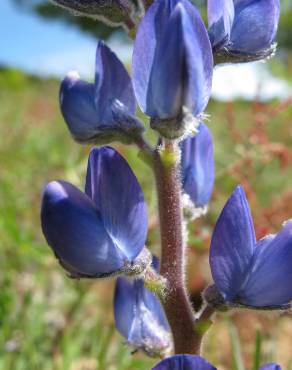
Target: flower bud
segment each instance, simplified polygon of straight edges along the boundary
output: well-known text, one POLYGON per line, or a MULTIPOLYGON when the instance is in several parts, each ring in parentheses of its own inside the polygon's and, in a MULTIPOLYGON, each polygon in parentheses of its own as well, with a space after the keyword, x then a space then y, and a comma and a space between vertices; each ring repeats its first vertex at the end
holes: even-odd
POLYGON ((198 128, 198 133, 193 136, 188 136, 181 144, 182 154, 181 159, 182 184, 184 195, 183 199, 191 201, 189 204, 185 202, 186 209, 194 215, 200 215, 205 213, 209 201, 212 194, 214 183, 215 174, 214 167, 214 156, 212 135, 207 126, 203 123, 201 123, 198 128))
POLYGON ((115 141, 121 141, 125 143, 132 143, 144 130, 143 124, 135 117, 136 104, 133 90, 130 78, 126 70, 115 54, 102 42, 99 42, 96 55, 96 60, 95 83, 88 83, 80 79, 78 73, 74 72, 69 73, 62 83, 60 90, 60 105, 63 116, 70 132, 75 140, 81 143, 90 143, 103 144, 115 141))
MULTIPOLYGON (((137 100, 142 111, 152 118, 151 126, 164 136, 170 138, 180 137, 184 134, 186 123, 190 121, 185 119, 185 115, 199 116, 205 108, 210 97, 213 67, 213 60, 211 46, 205 26, 196 8, 188 0, 168 0, 164 1, 156 0, 148 10, 140 25, 135 42, 133 56, 133 84, 137 100)), ((197 120, 193 120, 194 127, 197 120)))
POLYGON ((41 219, 43 232, 49 245, 53 250, 63 267, 74 277, 78 278, 82 277, 89 278, 105 277, 119 273, 138 274, 152 262, 147 254, 141 254, 144 248, 147 232, 147 212, 142 191, 136 178, 127 163, 114 149, 107 147, 92 150, 89 158, 85 194, 69 183, 61 181, 50 182, 45 189, 42 202, 41 219))
POLYGON ((216 64, 223 62, 246 62, 256 60, 264 59, 272 55, 275 50, 275 45, 274 43, 278 25, 280 12, 280 0, 219 0, 208 0, 209 34, 215 56, 216 64))
POLYGON ((114 310, 116 327, 119 331, 127 340, 127 344, 137 349, 142 350, 152 357, 161 357, 170 353, 172 349, 172 340, 170 328, 168 323, 162 306, 157 297, 146 288, 142 279, 130 280, 123 277, 117 278, 114 300, 114 310))
POLYGON ((229 307, 242 307, 267 310, 277 309, 282 310, 291 309, 292 293, 292 220, 286 222, 281 230, 275 235, 269 235, 257 242, 250 210, 243 188, 238 186, 229 199, 223 209, 216 224, 212 237, 210 249, 210 266, 215 285, 229 307))

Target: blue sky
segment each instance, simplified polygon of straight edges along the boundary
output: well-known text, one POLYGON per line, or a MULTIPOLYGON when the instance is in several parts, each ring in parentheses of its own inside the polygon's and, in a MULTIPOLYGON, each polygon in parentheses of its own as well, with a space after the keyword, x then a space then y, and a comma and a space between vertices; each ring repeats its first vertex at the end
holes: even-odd
MULTIPOLYGON (((59 21, 45 20, 30 13, 22 12, 9 0, 0 0, 0 33, 1 37, 0 50, 0 64, 16 67, 37 75, 63 77, 69 71, 76 70, 84 78, 89 79, 93 77, 96 40, 88 34, 84 34, 74 27, 59 21)), ((213 96, 218 99, 229 100, 238 97, 252 99, 256 96, 264 100, 274 97, 285 98, 292 93, 291 87, 284 81, 279 80, 270 75, 267 69, 262 63, 251 63, 251 64, 231 66, 216 68, 213 83, 213 96)), ((116 38, 109 41, 110 46, 123 61, 130 61, 131 55, 131 48, 125 41, 116 38)))
MULTIPOLYGON (((63 76, 68 70, 78 70, 81 74, 87 77, 91 76, 94 69, 94 59, 96 44, 96 40, 88 34, 81 33, 76 27, 65 24, 59 21, 45 20, 27 12, 22 12, 9 0, 0 0, 0 33, 1 37, 0 58, 0 63, 3 64, 23 69, 34 74, 63 76)), ((125 58, 125 50, 121 50, 119 46, 118 40, 112 40, 111 45, 121 55, 125 58)))

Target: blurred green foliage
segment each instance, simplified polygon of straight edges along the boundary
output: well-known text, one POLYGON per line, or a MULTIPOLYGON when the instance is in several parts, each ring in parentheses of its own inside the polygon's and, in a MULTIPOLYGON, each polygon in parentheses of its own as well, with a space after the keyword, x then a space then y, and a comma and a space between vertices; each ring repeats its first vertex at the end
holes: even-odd
MULTIPOLYGON (((39 213, 42 189, 45 183, 54 179, 63 179, 83 188, 89 146, 83 147, 73 142, 59 112, 57 97, 59 84, 54 80, 39 80, 16 71, 2 69, 0 73, 0 298, 0 370, 105 370, 149 370, 154 362, 140 354, 131 355, 121 336, 114 331, 112 308, 113 281, 75 281, 67 278, 47 246, 41 232, 39 213)), ((278 230, 284 220, 291 217, 292 191, 292 134, 291 127, 292 107, 289 102, 251 103, 246 102, 222 103, 211 101, 207 112, 211 114, 210 126, 214 134, 217 173, 215 191, 208 216, 191 224, 189 229, 190 263, 189 280, 191 292, 199 297, 197 285, 202 280, 204 285, 210 278, 206 260, 212 228, 224 203, 237 183, 242 183, 246 189, 255 219, 258 236, 278 230)), ((154 251, 159 252, 159 241, 154 181, 149 168, 137 158, 137 149, 118 145, 118 150, 127 158, 141 182, 149 207, 149 235, 147 244, 154 251)), ((231 370, 232 349, 226 323, 218 320, 205 342, 205 354, 209 361, 231 370)), ((261 356, 261 361, 271 357, 267 346, 270 337, 278 344, 279 351, 291 340, 291 323, 287 317, 277 318, 267 318, 259 316, 256 321, 264 333, 263 338, 267 338, 261 356)), ((249 328, 248 339, 242 339, 242 350, 244 361, 252 367, 254 356, 250 338, 256 335, 253 315, 241 313, 238 321, 236 312, 232 317, 241 335, 249 328)), ((285 370, 292 361, 290 349, 282 352, 275 352, 274 358, 282 363, 285 370)))

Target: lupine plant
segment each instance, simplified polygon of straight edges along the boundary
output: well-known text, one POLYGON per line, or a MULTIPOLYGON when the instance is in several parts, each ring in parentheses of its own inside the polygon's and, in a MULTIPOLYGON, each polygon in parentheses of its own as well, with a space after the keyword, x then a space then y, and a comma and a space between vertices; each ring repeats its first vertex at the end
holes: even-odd
MULTIPOLYGON (((193 310, 186 284, 187 246, 187 224, 206 213, 213 189, 215 173, 212 134, 207 125, 205 110, 211 94, 213 69, 216 64, 267 59, 275 50, 275 38, 279 17, 279 0, 208 0, 208 29, 195 6, 189 0, 146 0, 139 2, 127 0, 106 1, 92 0, 55 0, 54 2, 79 14, 105 20, 112 25, 123 25, 134 40, 132 67, 132 80, 118 57, 100 40, 97 47, 94 84, 83 81, 76 72, 70 72, 62 82, 60 90, 60 106, 64 119, 73 138, 79 143, 98 145, 90 151, 84 193, 66 181, 52 181, 44 190, 41 213, 42 229, 48 243, 62 266, 72 278, 87 278, 96 279, 117 276, 114 300, 114 312, 116 327, 130 347, 162 360, 153 370, 210 370, 216 368, 202 357, 202 341, 216 313, 235 309, 278 310, 282 312, 291 308, 292 292, 292 221, 286 221, 279 233, 256 240, 251 213, 243 187, 238 185, 227 201, 216 223, 210 246, 210 266, 214 282, 202 292, 203 304, 198 313, 193 310), (115 149, 105 145, 115 141, 138 146, 140 157, 152 168, 156 183, 161 241, 161 252, 158 260, 147 247, 147 209, 142 190, 137 179, 127 162, 115 149), (137 103, 157 135, 156 146, 148 142, 144 137, 145 125, 136 116, 137 103)), ((260 370, 280 370, 278 364, 265 364, 260 370)))

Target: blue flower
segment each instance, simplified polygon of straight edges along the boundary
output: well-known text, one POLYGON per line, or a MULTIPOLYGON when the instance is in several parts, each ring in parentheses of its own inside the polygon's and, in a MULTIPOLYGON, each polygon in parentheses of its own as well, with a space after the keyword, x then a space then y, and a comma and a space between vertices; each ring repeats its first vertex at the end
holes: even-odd
POLYGON ((137 349, 141 349, 151 356, 160 356, 165 355, 171 351, 172 347, 172 341, 170 329, 164 311, 158 298, 145 287, 143 279, 130 280, 119 276, 116 283, 114 302, 114 311, 116 327, 119 331, 126 339, 128 344, 137 349))
MULTIPOLYGON (((205 26, 196 8, 187 0, 156 0, 148 10, 139 27, 134 47, 133 58, 133 84, 137 100, 142 111, 152 118, 160 120, 168 120, 176 118, 183 114, 183 108, 196 116, 202 113, 206 106, 210 97, 213 66, 213 60, 211 46, 205 26)), ((159 129, 160 122, 156 128, 159 129)))
POLYGON ((278 364, 272 363, 271 363, 269 364, 264 365, 258 370, 281 370, 281 368, 278 364))
POLYGON ((181 145, 182 149, 181 163, 183 191, 189 198, 195 207, 204 209, 207 206, 213 191, 214 179, 214 161, 213 142, 211 133, 207 126, 203 123, 201 123, 198 128, 198 134, 194 136, 190 136, 183 141, 181 145))
POLYGON ((177 355, 167 358, 156 365, 152 370, 215 370, 217 369, 204 359, 202 357, 194 355, 189 355, 183 354, 185 355, 177 355))
POLYGON ((62 83, 60 90, 60 105, 63 116, 68 127, 74 139, 79 142, 84 143, 107 143, 111 141, 118 140, 126 142, 130 142, 144 130, 143 126, 135 116, 136 104, 133 90, 130 78, 126 70, 115 54, 102 42, 99 42, 97 47, 96 58, 95 83, 88 83, 80 79, 78 74, 74 72, 69 73, 62 83))
POLYGON ((81 192, 75 186, 63 181, 54 181, 48 184, 43 195, 41 215, 42 229, 48 243, 55 253, 63 267, 74 277, 100 277, 113 274, 123 270, 130 269, 136 258, 141 252, 145 244, 147 229, 147 212, 142 191, 136 178, 126 161, 113 149, 109 147, 105 147, 98 149, 93 149, 89 157, 85 193, 81 192))
POLYGON ((280 0, 275 0, 208 0, 208 11, 209 33, 214 52, 221 50, 223 54, 229 53, 233 58, 235 62, 237 57, 239 61, 252 60, 252 58, 259 59, 269 56, 274 50, 273 44, 277 30, 279 20, 280 8, 280 0))
POLYGON ((236 304, 261 309, 283 309, 287 307, 292 299, 292 220, 286 222, 281 230, 275 235, 269 235, 257 242, 250 210, 243 188, 238 186, 227 202, 216 224, 211 242, 210 253, 210 262, 212 274, 216 287, 228 305, 236 304))

